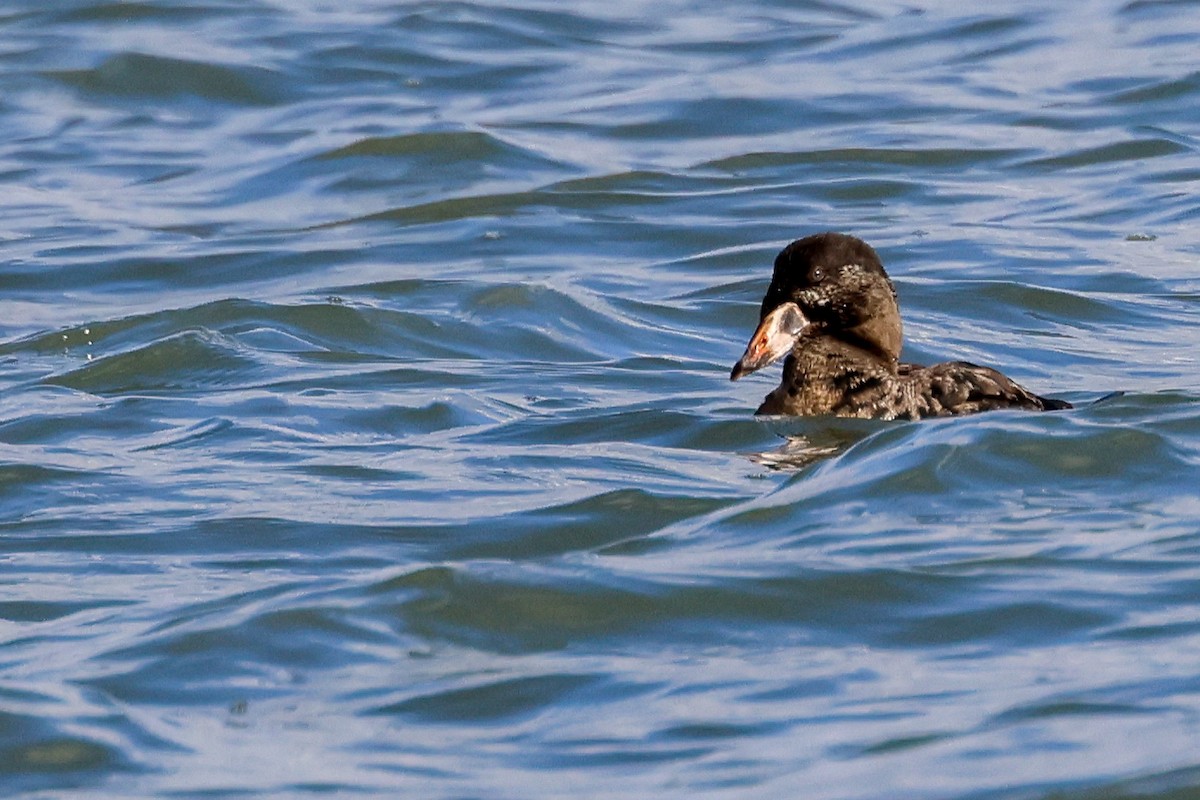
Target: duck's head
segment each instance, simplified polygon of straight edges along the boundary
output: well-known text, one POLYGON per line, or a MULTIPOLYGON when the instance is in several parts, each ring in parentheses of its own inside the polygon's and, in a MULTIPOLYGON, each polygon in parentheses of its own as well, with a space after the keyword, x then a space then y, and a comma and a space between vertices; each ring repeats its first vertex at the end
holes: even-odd
POLYGON ((795 241, 782 250, 775 260, 773 277, 762 304, 759 324, 742 358, 733 368, 731 380, 767 366, 790 351, 797 341, 806 336, 833 336, 893 362, 899 358, 902 339, 902 325, 894 288, 874 250, 857 237, 831 232, 811 236, 795 241))

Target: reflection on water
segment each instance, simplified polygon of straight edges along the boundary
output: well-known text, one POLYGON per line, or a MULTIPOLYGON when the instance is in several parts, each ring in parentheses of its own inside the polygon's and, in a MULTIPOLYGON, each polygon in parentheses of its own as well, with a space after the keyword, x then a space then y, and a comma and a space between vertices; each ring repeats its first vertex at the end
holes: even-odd
POLYGON ((745 454, 751 461, 773 470, 798 470, 841 453, 876 431, 905 423, 893 423, 862 420, 831 418, 812 418, 764 417, 762 422, 774 435, 782 439, 783 443, 764 451, 745 454))
POLYGON ((787 437, 784 444, 776 448, 756 453, 750 453, 746 456, 753 462, 774 470, 798 470, 813 463, 838 454, 854 443, 857 439, 819 443, 812 441, 809 437, 803 436, 787 437))

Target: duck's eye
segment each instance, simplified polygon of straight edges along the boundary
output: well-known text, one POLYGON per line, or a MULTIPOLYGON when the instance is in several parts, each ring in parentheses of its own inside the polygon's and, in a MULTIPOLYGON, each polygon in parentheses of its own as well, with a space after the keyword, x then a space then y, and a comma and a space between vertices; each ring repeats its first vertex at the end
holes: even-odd
POLYGON ((810 282, 814 284, 819 283, 824 280, 826 273, 824 267, 818 265, 813 267, 810 271, 809 276, 810 282))

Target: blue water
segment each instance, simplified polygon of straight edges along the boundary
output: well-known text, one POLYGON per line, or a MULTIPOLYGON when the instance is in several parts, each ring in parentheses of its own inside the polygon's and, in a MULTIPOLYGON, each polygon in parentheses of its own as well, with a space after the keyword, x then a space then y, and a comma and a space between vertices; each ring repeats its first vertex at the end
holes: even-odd
POLYGON ((8 0, 0 14, 0 787, 3 797, 846 798, 1186 798, 1200 793, 1200 3, 1182 1, 990 2, 505 3, 267 0, 8 0), (906 360, 966 359, 996 366, 1039 393, 1072 400, 1077 409, 904 423, 753 419, 779 368, 730 384, 780 247, 822 229, 856 233, 877 247, 895 280, 906 319, 906 360))

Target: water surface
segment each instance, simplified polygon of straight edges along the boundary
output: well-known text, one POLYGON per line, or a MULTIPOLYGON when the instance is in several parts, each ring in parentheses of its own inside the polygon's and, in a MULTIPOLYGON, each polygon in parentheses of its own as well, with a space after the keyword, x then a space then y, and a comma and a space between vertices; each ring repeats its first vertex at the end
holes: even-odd
POLYGON ((1200 285, 1200 6, 1193 2, 961 3, 474 3, 13 0, 0 13, 0 203, 0 784, 6 797, 431 797, 1180 798, 1200 790, 1200 336, 1196 336, 1200 285), (1029 387, 1080 406, 1060 414, 1001 413, 920 423, 760 422, 751 413, 778 373, 726 380, 753 326, 775 252, 790 240, 822 229, 857 233, 878 248, 900 291, 910 360, 966 359, 999 366, 1029 387))

